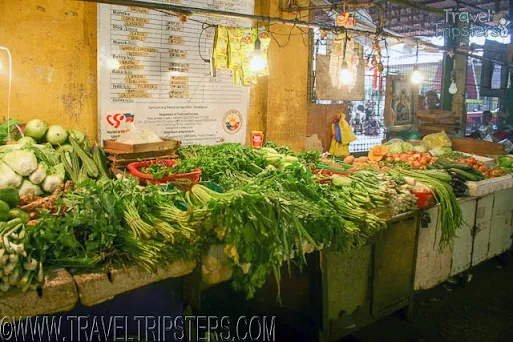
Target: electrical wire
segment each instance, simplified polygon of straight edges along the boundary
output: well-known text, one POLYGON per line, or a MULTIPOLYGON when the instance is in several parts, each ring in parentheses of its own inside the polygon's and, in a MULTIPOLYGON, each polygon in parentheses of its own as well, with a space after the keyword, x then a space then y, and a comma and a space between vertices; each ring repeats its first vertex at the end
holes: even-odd
POLYGON ((201 39, 204 32, 206 30, 213 27, 217 27, 216 25, 206 24, 208 23, 203 23, 202 25, 202 29, 199 35, 198 42, 198 52, 200 57, 205 63, 209 63, 211 62, 210 59, 206 59, 202 56, 201 45, 201 39))
MULTIPOLYGON (((0 50, 4 50, 6 51, 8 56, 9 70, 8 95, 7 104, 7 122, 11 121, 10 120, 11 108, 11 104, 12 84, 12 56, 10 51, 7 47, 3 46, 0 46, 0 50)), ((7 124, 7 129, 8 135, 6 136, 10 137, 10 126, 11 125, 7 124)))

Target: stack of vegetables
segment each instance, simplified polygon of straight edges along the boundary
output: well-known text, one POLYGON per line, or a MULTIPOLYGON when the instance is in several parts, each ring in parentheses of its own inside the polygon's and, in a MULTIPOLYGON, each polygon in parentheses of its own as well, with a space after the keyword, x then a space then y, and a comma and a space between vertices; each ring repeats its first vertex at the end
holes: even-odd
POLYGON ((513 173, 513 156, 511 155, 506 155, 504 156, 499 156, 497 162, 497 167, 505 174, 509 174, 513 173))
MULTIPOLYGON (((27 138, 16 144, 3 146, 0 167, 8 177, 0 177, 0 188, 7 189, 3 195, 4 205, 0 201, 0 221, 12 220, 0 224, 9 240, 4 242, 18 257, 9 268, 24 274, 19 282, 7 278, 9 285, 27 288, 40 281, 44 267, 64 267, 88 270, 101 266, 108 268, 119 263, 135 263, 151 271, 173 259, 180 258, 187 259, 198 258, 202 250, 213 244, 221 244, 234 266, 233 286, 252 296, 271 273, 279 283, 281 265, 293 262, 304 264, 306 252, 330 247, 339 250, 347 250, 364 245, 370 237, 387 227, 386 221, 372 213, 372 209, 387 208, 395 215, 415 208, 415 198, 404 176, 413 177, 429 185, 448 214, 442 217, 443 242, 448 242, 461 222, 449 184, 451 177, 444 172, 424 172, 398 169, 383 173, 377 172, 378 161, 373 157, 338 162, 343 169, 352 171, 349 177, 333 176, 330 183, 320 184, 311 171, 327 165, 321 162, 319 152, 292 153, 289 149, 271 145, 257 151, 234 143, 214 146, 187 146, 179 151, 180 161, 170 172, 184 173, 197 168, 201 169, 204 183, 195 185, 187 192, 151 185, 141 189, 133 179, 109 180, 104 153, 99 147, 91 148, 87 139, 74 132, 56 129, 58 141, 47 135, 51 128, 39 121, 26 126, 25 134, 32 137, 36 143, 27 138), (28 220, 15 211, 19 196, 38 196, 53 193, 56 198, 54 211, 41 210, 40 219, 32 225, 23 225, 28 220), (70 179, 77 185, 74 190, 56 193, 66 179, 70 179), (23 243, 23 250, 15 246, 23 243)), ((167 173, 171 170, 152 170, 156 173, 167 173)))

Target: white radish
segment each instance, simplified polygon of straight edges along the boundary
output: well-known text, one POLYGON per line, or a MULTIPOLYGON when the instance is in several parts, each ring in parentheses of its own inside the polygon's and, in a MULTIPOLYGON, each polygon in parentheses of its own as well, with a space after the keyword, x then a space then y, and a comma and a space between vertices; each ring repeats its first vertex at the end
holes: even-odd
POLYGON ((14 264, 16 264, 19 259, 18 254, 10 254, 9 257, 9 261, 14 264))
POLYGON ((31 258, 25 262, 24 263, 24 269, 28 271, 33 271, 37 269, 38 263, 36 259, 31 258))

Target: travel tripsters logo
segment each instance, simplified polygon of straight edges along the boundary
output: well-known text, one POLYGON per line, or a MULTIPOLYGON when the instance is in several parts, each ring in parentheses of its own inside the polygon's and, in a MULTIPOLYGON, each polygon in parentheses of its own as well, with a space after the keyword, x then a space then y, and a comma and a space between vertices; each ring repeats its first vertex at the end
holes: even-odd
POLYGON ((444 37, 448 38, 463 37, 506 38, 509 34, 509 23, 505 18, 501 18, 494 22, 494 17, 491 11, 478 13, 474 14, 469 12, 459 12, 448 9, 445 9, 445 22, 439 23, 435 23, 435 35, 438 37, 444 37), (463 25, 458 25, 461 27, 453 27, 462 22, 463 25))

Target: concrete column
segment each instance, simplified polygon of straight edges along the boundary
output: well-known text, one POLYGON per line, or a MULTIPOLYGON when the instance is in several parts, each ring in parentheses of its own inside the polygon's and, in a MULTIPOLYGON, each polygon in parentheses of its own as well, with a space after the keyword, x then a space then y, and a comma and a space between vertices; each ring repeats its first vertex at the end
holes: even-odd
MULTIPOLYGON (((270 72, 269 76, 259 79, 259 84, 252 89, 248 125, 248 133, 257 128, 264 131, 266 139, 269 139, 276 143, 290 146, 294 150, 303 150, 305 145, 307 126, 308 98, 307 94, 308 80, 309 42, 306 29, 294 27, 287 25, 272 25, 269 30, 275 35, 268 52, 269 68, 270 72), (305 33, 302 38, 301 31, 305 33)), ((256 0, 256 11, 260 11, 264 15, 294 19, 297 15, 280 12, 280 0, 256 0)), ((306 11, 300 16, 309 15, 306 11)))

